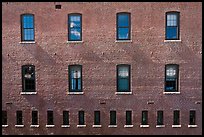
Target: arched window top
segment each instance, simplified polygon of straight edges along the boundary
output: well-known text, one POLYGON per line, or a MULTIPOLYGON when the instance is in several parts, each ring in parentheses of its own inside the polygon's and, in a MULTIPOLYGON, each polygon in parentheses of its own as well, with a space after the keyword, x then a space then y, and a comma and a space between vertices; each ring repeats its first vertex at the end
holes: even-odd
POLYGON ((116 14, 132 14, 129 12, 119 12, 116 14))
POLYGON ((30 13, 25 13, 21 14, 21 16, 34 16, 34 14, 30 13))
POLYGON ((67 15, 80 15, 81 16, 83 14, 79 13, 70 13, 67 15))
POLYGON ((181 13, 178 11, 167 11, 166 14, 177 13, 181 13))

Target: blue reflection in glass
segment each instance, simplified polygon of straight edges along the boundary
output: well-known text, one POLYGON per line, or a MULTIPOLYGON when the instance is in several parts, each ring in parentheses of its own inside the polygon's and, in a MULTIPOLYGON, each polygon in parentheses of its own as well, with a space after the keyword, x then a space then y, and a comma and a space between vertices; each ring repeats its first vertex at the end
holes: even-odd
POLYGON ((129 28, 118 28, 118 39, 128 39, 129 37, 129 28))
POLYGON ((169 39, 178 39, 177 32, 177 27, 167 27, 166 32, 167 30, 166 34, 166 38, 169 39))
POLYGON ((70 15, 69 18, 69 40, 78 40, 76 41, 81 40, 81 15, 70 15))
POLYGON ((128 27, 129 25, 129 18, 128 14, 120 14, 122 15, 118 15, 118 26, 121 27, 128 27))
POLYGON ((121 91, 128 91, 129 89, 129 80, 127 79, 121 79, 120 77, 118 85, 118 90, 121 91))

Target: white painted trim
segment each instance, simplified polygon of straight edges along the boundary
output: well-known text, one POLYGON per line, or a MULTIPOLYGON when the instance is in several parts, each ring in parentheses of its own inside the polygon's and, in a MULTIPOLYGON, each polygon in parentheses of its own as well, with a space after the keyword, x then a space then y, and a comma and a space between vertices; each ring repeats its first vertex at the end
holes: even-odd
POLYGON ((56 126, 55 125, 46 125, 47 128, 51 128, 56 126))
POLYGON ((30 127, 37 128, 40 126, 38 125, 30 125, 30 127))
POLYGON ((61 125, 62 128, 69 128, 71 126, 69 125, 61 125))
POLYGON ((181 42, 181 38, 180 40, 164 40, 164 42, 181 42))
POLYGON ((19 127, 20 128, 24 127, 24 125, 15 125, 15 127, 19 127))
POLYGON ((118 126, 116 125, 110 125, 107 127, 112 128, 116 128, 118 126))
POLYGON ((21 92, 21 95, 36 95, 38 93, 36 92, 21 92))
POLYGON ((7 125, 2 125, 2 127, 6 128, 7 127, 9 126, 7 125))
POLYGON ((118 95, 131 95, 133 93, 131 92, 122 92, 116 91, 115 94, 118 95))
POLYGON ((92 125, 92 127, 97 128, 101 128, 103 126, 101 125, 92 125))
POLYGON ((83 92, 69 92, 66 94, 73 95, 83 95, 85 93, 83 92))
POLYGON ((124 125, 125 128, 132 128, 134 126, 132 125, 124 125))
POLYGON ((163 94, 180 94, 180 92, 163 92, 163 94))
POLYGON ((144 128, 142 127, 147 128, 150 126, 148 125, 140 125, 140 127, 144 128))
POLYGON ((195 128, 199 126, 196 125, 188 125, 189 128, 195 128))
POLYGON ((77 125, 78 128, 82 128, 87 126, 86 125, 77 125))
POLYGON ((165 127, 165 125, 156 125, 157 128, 161 128, 165 127))
POLYGON ((172 125, 173 128, 180 128, 182 126, 180 125, 172 125))
POLYGON ((130 40, 115 40, 116 43, 132 43, 132 39, 130 40))
POLYGON ((35 44, 37 42, 33 41, 22 41, 18 43, 22 44, 35 44))
POLYGON ((72 43, 83 43, 83 41, 67 41, 67 44, 72 43))

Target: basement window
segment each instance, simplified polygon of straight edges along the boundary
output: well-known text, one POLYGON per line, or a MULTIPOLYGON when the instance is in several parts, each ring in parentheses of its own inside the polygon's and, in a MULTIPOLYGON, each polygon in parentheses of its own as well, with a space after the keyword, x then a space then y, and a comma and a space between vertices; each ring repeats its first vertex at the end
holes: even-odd
POLYGON ((55 5, 55 9, 61 9, 61 5, 59 4, 57 5, 55 5))

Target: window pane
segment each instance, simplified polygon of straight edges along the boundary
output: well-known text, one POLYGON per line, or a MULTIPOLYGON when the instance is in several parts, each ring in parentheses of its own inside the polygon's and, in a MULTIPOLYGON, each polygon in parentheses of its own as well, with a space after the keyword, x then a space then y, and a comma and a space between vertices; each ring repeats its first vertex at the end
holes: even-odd
POLYGON ((119 15, 118 16, 118 27, 128 27, 129 25, 129 18, 128 14, 121 14, 119 15))
POLYGON ((94 111, 94 125, 100 125, 100 111, 94 111))
POLYGON ((47 125, 54 125, 53 116, 53 111, 47 111, 47 125))
POLYGON ((34 28, 33 17, 34 16, 29 15, 31 16, 24 15, 23 18, 23 28, 34 28))
POLYGON ((120 78, 127 78, 129 75, 129 68, 125 66, 120 66, 118 70, 118 73, 120 74, 118 74, 120 78))
POLYGON ((79 111, 79 125, 84 125, 85 124, 84 121, 84 111, 79 111))
POLYGON ((178 38, 177 34, 178 32, 177 31, 177 27, 167 27, 166 38, 169 39, 177 39, 178 38))
POLYGON ((2 111, 2 125, 7 125, 7 111, 2 111))
POLYGON ((38 125, 38 112, 36 111, 32 111, 32 125, 38 125))
POLYGON ((163 125, 163 111, 157 111, 157 125, 163 125))
POLYGON ((119 81, 118 86, 118 90, 121 91, 129 91, 129 80, 128 79, 124 79, 120 78, 119 81))
POLYGON ((63 125, 69 125, 69 111, 63 111, 63 125))
POLYGON ((118 39, 129 39, 129 28, 118 28, 118 39))
POLYGON ((110 111, 110 125, 116 125, 116 111, 110 111))
POLYGON ((16 114, 17 121, 17 125, 23 125, 22 116, 22 111, 17 111, 16 114))
POLYGON ((197 113, 193 110, 191 110, 190 113, 190 120, 189 125, 196 125, 195 118, 195 114, 197 113))
POLYGON ((179 114, 180 116, 179 111, 175 110, 177 111, 174 111, 174 120, 173 125, 179 125, 180 123, 179 116, 179 114))
POLYGON ((81 23, 80 16, 70 16, 70 28, 77 27, 81 27, 81 23))
POLYGON ((34 30, 32 29, 24 29, 24 40, 34 40, 34 30))
POLYGON ((148 112, 146 111, 142 111, 142 125, 148 125, 148 112))
POLYGON ((70 39, 73 40, 80 40, 81 38, 81 28, 73 28, 71 29, 70 30, 70 39))
POLYGON ((132 113, 131 111, 126 111, 126 125, 132 125, 132 115, 131 117, 132 113))

